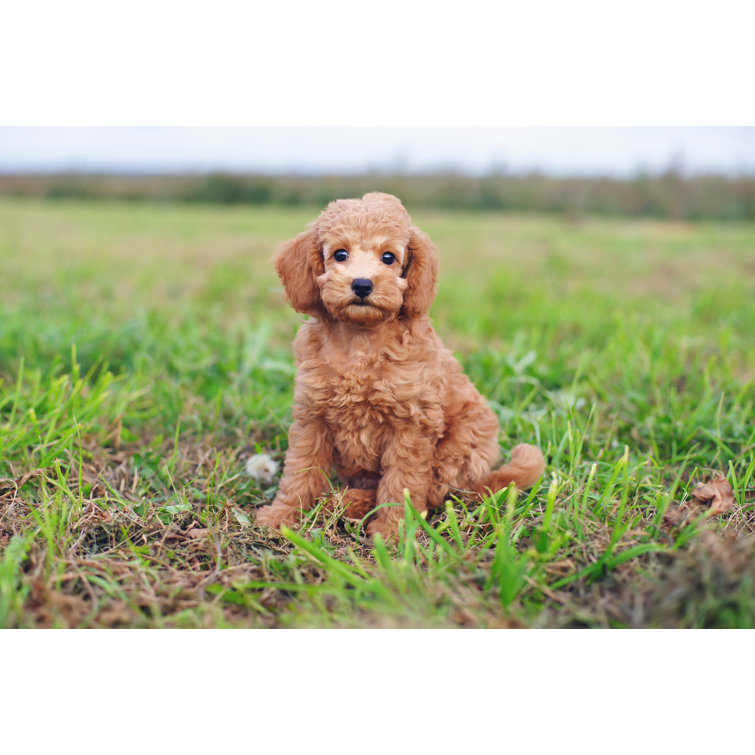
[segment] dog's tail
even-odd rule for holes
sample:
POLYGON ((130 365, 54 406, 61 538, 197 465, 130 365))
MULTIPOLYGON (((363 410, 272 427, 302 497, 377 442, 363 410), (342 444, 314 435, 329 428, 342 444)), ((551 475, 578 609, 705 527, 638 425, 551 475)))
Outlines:
POLYGON ((529 444, 520 444, 513 448, 511 462, 490 473, 479 485, 474 488, 474 492, 484 495, 504 489, 513 483, 519 488, 527 488, 532 486, 543 474, 545 467, 545 461, 542 453, 539 448, 529 444))

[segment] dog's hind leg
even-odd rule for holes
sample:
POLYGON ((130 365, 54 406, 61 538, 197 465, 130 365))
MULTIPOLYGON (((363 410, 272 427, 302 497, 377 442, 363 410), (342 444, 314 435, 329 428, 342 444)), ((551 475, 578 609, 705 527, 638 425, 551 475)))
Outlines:
POLYGON ((498 430, 497 418, 481 398, 476 402, 469 402, 459 407, 457 413, 446 415, 446 427, 442 436, 436 447, 432 467, 432 480, 428 493, 428 505, 434 507, 441 506, 450 490, 455 489, 459 490, 470 489, 481 480, 487 477, 499 454, 497 438, 498 430))

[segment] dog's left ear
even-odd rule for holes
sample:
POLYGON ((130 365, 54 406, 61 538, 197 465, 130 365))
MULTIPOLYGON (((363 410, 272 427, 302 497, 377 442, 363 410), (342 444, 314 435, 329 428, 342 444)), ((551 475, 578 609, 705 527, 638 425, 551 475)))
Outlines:
POLYGON ((286 300, 296 311, 306 314, 323 314, 325 310, 322 304, 316 278, 325 272, 321 248, 316 230, 311 228, 281 246, 273 260, 279 276, 284 286, 286 300))
POLYGON ((403 274, 408 284, 404 294, 402 313, 411 318, 427 314, 436 295, 437 289, 438 262, 435 247, 427 235, 412 225, 403 274))

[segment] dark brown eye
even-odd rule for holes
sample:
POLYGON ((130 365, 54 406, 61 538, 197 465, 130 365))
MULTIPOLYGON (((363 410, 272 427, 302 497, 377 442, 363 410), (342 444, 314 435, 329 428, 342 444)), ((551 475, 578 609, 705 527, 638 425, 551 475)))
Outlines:
POLYGON ((348 252, 344 249, 337 249, 333 255, 333 259, 338 262, 344 262, 348 257, 348 252))
POLYGON ((381 257, 382 262, 387 265, 392 265, 396 259, 395 255, 391 252, 384 252, 381 257))

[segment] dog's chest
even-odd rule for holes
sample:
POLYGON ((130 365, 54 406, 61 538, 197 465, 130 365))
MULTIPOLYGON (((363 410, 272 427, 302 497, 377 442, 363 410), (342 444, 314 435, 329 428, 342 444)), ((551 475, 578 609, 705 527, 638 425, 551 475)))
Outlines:
POLYGON ((357 424, 372 425, 416 415, 422 402, 424 387, 421 381, 422 365, 415 363, 397 363, 377 355, 372 357, 355 360, 353 364, 335 363, 326 368, 327 390, 320 393, 318 397, 320 407, 328 422, 335 427, 344 424, 357 424))
POLYGON ((398 429, 407 425, 425 427, 429 419, 438 413, 428 409, 431 404, 437 406, 439 397, 423 379, 423 364, 415 361, 398 361, 383 354, 356 353, 349 359, 318 361, 317 365, 302 364, 297 376, 296 401, 324 419, 340 457, 346 465, 377 472, 386 440, 398 429))
POLYGON ((301 422, 308 416, 316 415, 324 420, 338 455, 345 465, 377 472, 384 449, 398 433, 418 433, 435 442, 443 430, 443 403, 447 386, 445 375, 437 363, 437 349, 413 349, 409 338, 401 334, 391 341, 359 335, 351 339, 306 338, 306 330, 297 353, 299 365, 296 381, 295 401, 301 410, 301 422))
POLYGON ((338 365, 329 371, 329 395, 321 406, 322 411, 332 435, 338 455, 346 465, 377 472, 380 468, 380 461, 385 445, 398 429, 407 425, 422 424, 423 387, 420 378, 421 367, 394 363, 376 358, 352 366, 338 365))

